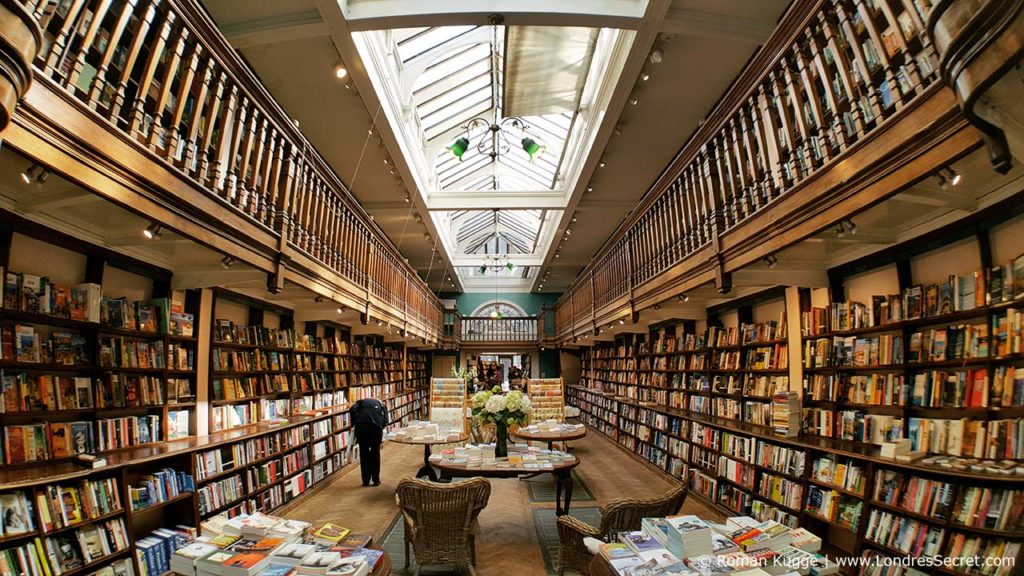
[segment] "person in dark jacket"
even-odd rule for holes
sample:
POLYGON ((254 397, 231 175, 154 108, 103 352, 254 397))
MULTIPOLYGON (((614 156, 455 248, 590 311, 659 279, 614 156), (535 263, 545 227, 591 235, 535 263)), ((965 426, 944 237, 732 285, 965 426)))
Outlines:
POLYGON ((357 400, 350 410, 351 421, 359 448, 360 458, 360 464, 363 486, 380 485, 380 450, 383 438, 383 432, 389 422, 387 407, 377 399, 370 398, 357 400))

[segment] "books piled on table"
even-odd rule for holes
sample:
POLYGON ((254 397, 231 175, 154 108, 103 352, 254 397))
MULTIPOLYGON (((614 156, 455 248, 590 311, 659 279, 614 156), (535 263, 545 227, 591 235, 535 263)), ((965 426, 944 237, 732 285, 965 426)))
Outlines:
POLYGON ((643 518, 640 531, 623 532, 618 535, 618 542, 601 545, 599 552, 620 576, 706 575, 732 573, 747 576, 776 576, 784 574, 815 575, 825 576, 835 573, 837 566, 817 553, 821 545, 821 539, 804 529, 791 530, 776 522, 760 522, 754 518, 743 516, 729 518, 725 524, 717 524, 692 515, 663 518, 643 518))
POLYGON ((585 424, 576 424, 560 422, 553 420, 548 420, 520 428, 520 432, 531 434, 535 434, 539 433, 546 434, 562 434, 574 432, 585 428, 585 424))
POLYGON ((430 442, 448 440, 455 442, 460 441, 464 434, 463 428, 434 422, 413 420, 409 422, 406 426, 389 431, 384 439, 411 442, 430 442))
POLYGON ((475 468, 491 470, 508 469, 520 469, 532 471, 552 470, 557 465, 575 461, 575 456, 563 451, 540 449, 521 444, 508 445, 509 452, 507 457, 499 458, 495 457, 493 444, 485 444, 477 445, 469 444, 465 446, 447 449, 441 451, 430 456, 430 461, 464 465, 468 468, 475 468))
POLYGON ((713 549, 710 526, 696 515, 687 515, 668 518, 667 523, 667 539, 666 548, 678 558, 702 556, 711 554, 713 549))

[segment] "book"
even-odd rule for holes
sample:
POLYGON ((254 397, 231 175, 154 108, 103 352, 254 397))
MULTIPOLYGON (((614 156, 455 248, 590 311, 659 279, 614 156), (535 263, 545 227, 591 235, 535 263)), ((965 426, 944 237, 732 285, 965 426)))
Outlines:
POLYGON ((340 558, 330 565, 325 573, 325 576, 366 576, 370 571, 370 567, 366 561, 362 558, 351 556, 353 557, 340 558))
POLYGON ((306 556, 295 566, 296 574, 312 576, 320 576, 326 574, 328 568, 336 562, 341 557, 337 552, 323 551, 315 551, 306 556))
POLYGON ((291 566, 296 566, 301 563, 304 558, 316 551, 316 546, 312 544, 296 543, 286 543, 273 552, 271 560, 273 563, 284 564, 291 566))
POLYGON ((312 532, 312 537, 314 542, 330 546, 336 545, 350 533, 349 529, 331 523, 327 523, 312 532))
POLYGON ((250 551, 248 552, 240 552, 236 554, 222 564, 222 576, 254 576, 270 563, 270 557, 262 552, 250 551))
POLYGON ((24 493, 19 492, 0 493, 0 519, 2 519, 2 529, 0 535, 9 536, 26 533, 34 530, 34 522, 30 510, 30 505, 24 493))
POLYGON ((619 542, 613 542, 611 543, 603 543, 599 545, 599 552, 602 557, 609 560, 637 555, 625 543, 619 542))

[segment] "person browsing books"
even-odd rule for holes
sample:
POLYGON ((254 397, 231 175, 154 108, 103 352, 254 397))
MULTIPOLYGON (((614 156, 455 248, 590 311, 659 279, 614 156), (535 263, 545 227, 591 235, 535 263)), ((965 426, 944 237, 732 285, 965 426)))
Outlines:
POLYGON ((350 415, 360 453, 360 466, 363 486, 380 485, 380 449, 383 438, 383 432, 389 422, 387 408, 381 401, 371 398, 358 400, 350 409, 350 415))

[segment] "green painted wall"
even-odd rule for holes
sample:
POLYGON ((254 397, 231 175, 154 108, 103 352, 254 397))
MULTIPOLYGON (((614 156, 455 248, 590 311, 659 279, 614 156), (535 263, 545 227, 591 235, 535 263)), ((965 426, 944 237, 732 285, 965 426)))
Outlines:
MULTIPOLYGON (((526 292, 503 293, 499 292, 496 296, 498 300, 512 303, 522 308, 529 315, 536 315, 544 305, 553 306, 559 298, 559 294, 541 294, 526 292)), ((470 315, 478 306, 495 301, 495 293, 478 292, 456 294, 450 293, 441 293, 440 298, 456 300, 458 310, 464 315, 470 315)))

